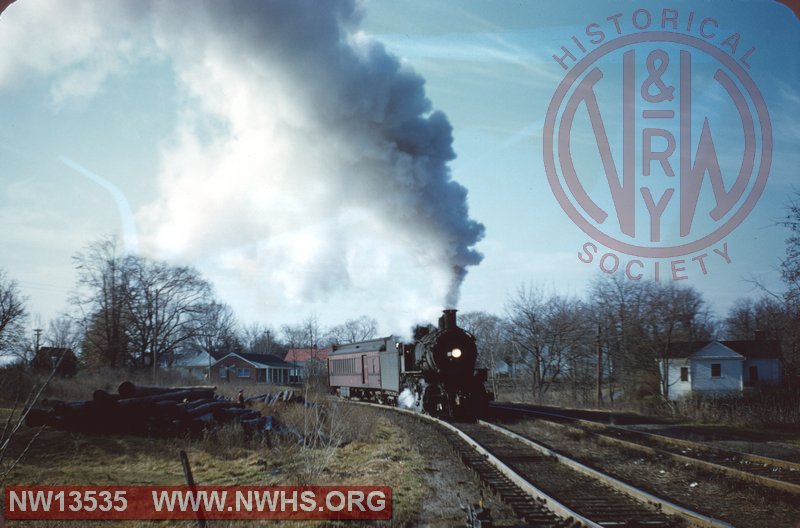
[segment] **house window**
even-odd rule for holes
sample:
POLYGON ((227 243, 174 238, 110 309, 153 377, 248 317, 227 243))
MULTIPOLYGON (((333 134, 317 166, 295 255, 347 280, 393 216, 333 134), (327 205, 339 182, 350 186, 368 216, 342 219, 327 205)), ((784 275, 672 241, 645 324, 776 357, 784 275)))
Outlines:
POLYGON ((240 378, 250 378, 250 369, 248 368, 238 368, 237 371, 237 377, 240 378))
POLYGON ((710 365, 711 371, 711 377, 721 377, 721 364, 717 363, 716 364, 712 364, 710 365))
POLYGON ((229 379, 228 378, 228 371, 227 367, 223 366, 219 368, 219 378, 225 380, 229 379))
POLYGON ((689 368, 687 367, 681 367, 680 370, 680 381, 684 382, 688 382, 689 380, 689 368))

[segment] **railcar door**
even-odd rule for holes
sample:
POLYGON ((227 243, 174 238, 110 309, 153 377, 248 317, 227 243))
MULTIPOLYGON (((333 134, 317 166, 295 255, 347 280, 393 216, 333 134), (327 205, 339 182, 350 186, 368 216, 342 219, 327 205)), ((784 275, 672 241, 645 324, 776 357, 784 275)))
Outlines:
POLYGON ((367 359, 367 355, 362 355, 361 358, 362 381, 362 384, 365 385, 368 383, 368 376, 367 359))

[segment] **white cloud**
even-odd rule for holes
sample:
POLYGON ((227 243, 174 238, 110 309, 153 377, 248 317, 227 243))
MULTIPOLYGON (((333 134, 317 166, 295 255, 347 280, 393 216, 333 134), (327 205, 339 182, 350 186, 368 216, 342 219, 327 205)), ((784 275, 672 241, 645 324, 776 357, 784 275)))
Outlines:
POLYGON ((155 50, 142 37, 147 36, 138 28, 147 3, 129 3, 113 0, 98 2, 81 1, 71 2, 45 0, 17 2, 4 11, 0 27, 0 49, 4 50, 0 57, 0 89, 18 87, 31 80, 51 77, 51 99, 56 108, 75 100, 86 101, 101 91, 109 76, 123 72, 126 66, 155 50))

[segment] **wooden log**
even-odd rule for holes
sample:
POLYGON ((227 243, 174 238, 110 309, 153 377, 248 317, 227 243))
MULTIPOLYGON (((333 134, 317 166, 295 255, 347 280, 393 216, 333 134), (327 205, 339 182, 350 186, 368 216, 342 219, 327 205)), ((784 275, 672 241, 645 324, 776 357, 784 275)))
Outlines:
POLYGON ((93 406, 94 402, 91 400, 79 400, 81 401, 65 402, 61 402, 53 404, 53 410, 59 413, 68 413, 82 410, 86 408, 91 405, 93 406))
POLYGON ((218 402, 218 400, 211 398, 206 398, 202 399, 193 400, 185 403, 178 404, 187 411, 208 403, 218 402))
POLYGON ((128 399, 138 397, 150 396, 178 391, 195 390, 209 390, 213 393, 216 389, 216 386, 199 386, 177 387, 144 386, 135 384, 129 381, 124 381, 119 386, 117 390, 118 394, 124 399, 128 399))
POLYGON ((154 418, 161 417, 169 420, 187 418, 190 416, 187 410, 174 401, 161 401, 154 403, 153 416, 154 418))
POLYGON ((51 410, 38 408, 31 411, 25 423, 32 427, 46 425, 64 430, 93 434, 126 434, 142 436, 173 436, 198 433, 215 424, 238 422, 251 431, 262 431, 267 420, 257 411, 241 407, 238 403, 214 397, 214 387, 192 387, 188 388, 171 388, 144 396, 125 398, 100 389, 93 392, 92 400, 68 402, 55 402, 51 410))
POLYGON ((111 394, 104 390, 98 389, 93 392, 92 399, 95 402, 102 404, 112 405, 122 398, 117 394, 111 394))
POLYGON ((187 414, 192 417, 196 417, 201 416, 207 413, 211 413, 215 411, 215 410, 227 408, 231 406, 231 402, 221 401, 215 401, 208 403, 191 408, 186 410, 187 414))
POLYGON ((249 397, 245 399, 245 402, 256 402, 258 401, 263 402, 268 395, 269 397, 269 393, 267 393, 256 396, 249 397))
POLYGON ((215 421, 214 414, 210 412, 196 417, 195 418, 194 416, 192 421, 202 424, 209 424, 215 421))
POLYGON ((214 411, 215 415, 220 419, 224 420, 237 419, 246 419, 257 418, 261 416, 259 412, 248 409, 237 408, 219 408, 214 411))
POLYGON ((146 396, 130 398, 120 399, 117 404, 124 407, 141 405, 151 403, 162 401, 180 401, 187 400, 189 401, 203 399, 212 398, 215 388, 193 388, 189 389, 179 390, 146 396))
POLYGON ((53 415, 51 411, 46 411, 48 410, 33 408, 35 409, 30 409, 28 413, 25 418, 25 425, 29 427, 36 427, 46 425, 50 422, 53 415))
POLYGON ((260 420, 263 416, 259 413, 254 411, 250 411, 252 412, 241 414, 237 416, 237 421, 242 422, 250 420, 260 420))

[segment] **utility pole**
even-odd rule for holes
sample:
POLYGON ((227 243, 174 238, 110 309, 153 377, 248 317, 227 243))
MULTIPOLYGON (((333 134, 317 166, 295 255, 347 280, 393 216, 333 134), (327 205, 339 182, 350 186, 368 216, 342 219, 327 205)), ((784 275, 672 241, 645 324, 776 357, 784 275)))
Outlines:
POLYGON ((35 328, 37 329, 34 329, 35 339, 35 353, 38 353, 40 346, 40 337, 43 331, 43 330, 39 328, 35 328))
POLYGON ((600 338, 601 334, 601 329, 599 325, 598 325, 595 343, 597 360, 597 404, 602 403, 603 399, 602 394, 602 351, 600 338))

